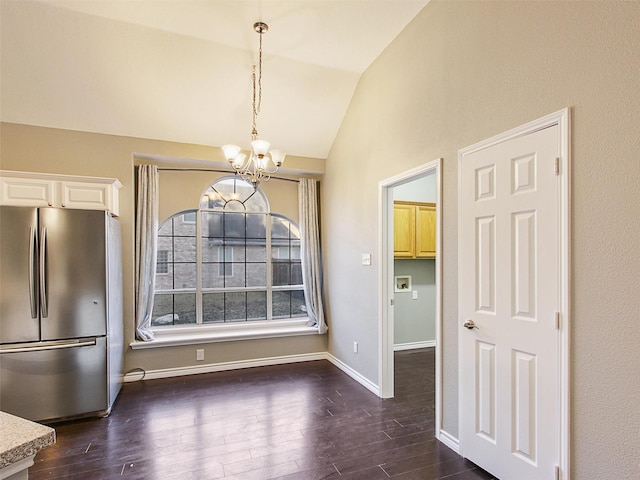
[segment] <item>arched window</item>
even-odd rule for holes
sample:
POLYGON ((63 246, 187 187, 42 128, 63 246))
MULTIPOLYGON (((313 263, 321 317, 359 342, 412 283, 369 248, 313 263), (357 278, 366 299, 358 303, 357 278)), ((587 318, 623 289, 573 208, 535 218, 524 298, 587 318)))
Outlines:
POLYGON ((201 197, 199 208, 176 213, 160 225, 159 231, 155 294, 152 327, 223 324, 293 318, 306 316, 300 260, 300 235, 298 227, 294 221, 282 215, 271 213, 268 201, 263 192, 237 176, 221 178, 209 186, 201 197))

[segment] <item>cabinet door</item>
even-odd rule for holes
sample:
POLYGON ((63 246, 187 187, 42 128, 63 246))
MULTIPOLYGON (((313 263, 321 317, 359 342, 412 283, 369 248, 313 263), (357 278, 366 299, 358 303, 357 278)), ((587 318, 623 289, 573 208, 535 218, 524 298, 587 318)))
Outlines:
POLYGON ((45 207, 54 205, 55 186, 55 182, 46 179, 26 178, 3 178, 0 178, 0 204, 4 205, 19 206, 45 207))
POLYGON ((106 184, 78 182, 76 181, 70 182, 64 181, 60 182, 61 190, 61 206, 64 208, 94 210, 106 210, 113 211, 111 185, 106 184))
POLYGON ((436 239, 435 235, 436 227, 436 216, 435 205, 421 205, 417 207, 416 216, 416 257, 425 258, 434 258, 436 253, 436 239))
POLYGON ((394 256, 402 258, 413 258, 415 251, 415 207, 411 205, 394 204, 394 256))

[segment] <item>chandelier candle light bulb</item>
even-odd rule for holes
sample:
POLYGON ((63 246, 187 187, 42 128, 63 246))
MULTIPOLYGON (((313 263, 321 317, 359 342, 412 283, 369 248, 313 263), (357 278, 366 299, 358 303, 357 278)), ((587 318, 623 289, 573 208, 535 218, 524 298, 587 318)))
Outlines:
POLYGON ((256 66, 254 65, 252 74, 253 92, 252 109, 253 119, 251 135, 251 150, 247 158, 247 154, 241 152, 241 147, 234 145, 225 145, 221 147, 225 157, 230 164, 243 179, 253 184, 256 189, 260 181, 268 181, 271 174, 276 173, 283 163, 286 155, 282 150, 270 150, 270 142, 258 139, 257 118, 261 108, 262 88, 262 36, 268 29, 268 24, 261 22, 256 22, 253 26, 254 30, 260 35, 259 58, 256 82, 256 66))

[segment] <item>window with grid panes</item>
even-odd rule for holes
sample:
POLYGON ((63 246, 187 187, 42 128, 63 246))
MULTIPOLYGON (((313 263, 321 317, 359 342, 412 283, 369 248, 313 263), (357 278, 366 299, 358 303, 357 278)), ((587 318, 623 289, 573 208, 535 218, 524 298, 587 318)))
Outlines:
POLYGON ((208 187, 201 199, 199 208, 177 213, 161 224, 158 234, 158 251, 166 251, 162 258, 162 271, 156 271, 156 287, 152 327, 225 324, 306 317, 300 258, 300 236, 297 224, 287 217, 269 212, 268 202, 262 191, 235 176, 222 178, 208 187))
POLYGON ((168 250, 157 250, 157 259, 156 274, 165 274, 169 273, 168 268, 168 250))

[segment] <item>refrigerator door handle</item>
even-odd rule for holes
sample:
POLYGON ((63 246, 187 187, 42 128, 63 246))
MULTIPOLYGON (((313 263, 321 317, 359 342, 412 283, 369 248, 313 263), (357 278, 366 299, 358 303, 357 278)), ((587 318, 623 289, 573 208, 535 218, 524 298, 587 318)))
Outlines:
POLYGON ((37 285, 35 282, 35 267, 37 260, 37 242, 36 240, 37 230, 31 227, 29 233, 30 242, 29 247, 29 295, 31 311, 31 318, 37 318, 38 313, 37 308, 37 300, 36 291, 37 285))
POLYGON ((42 318, 48 318, 48 304, 47 285, 46 276, 47 270, 46 266, 47 256, 47 228, 43 227, 41 230, 39 263, 40 269, 40 302, 42 318))
POLYGON ((5 348, 0 348, 0 354, 17 353, 40 351, 55 350, 96 345, 96 339, 85 341, 68 341, 50 342, 37 345, 25 346, 20 346, 5 348))

